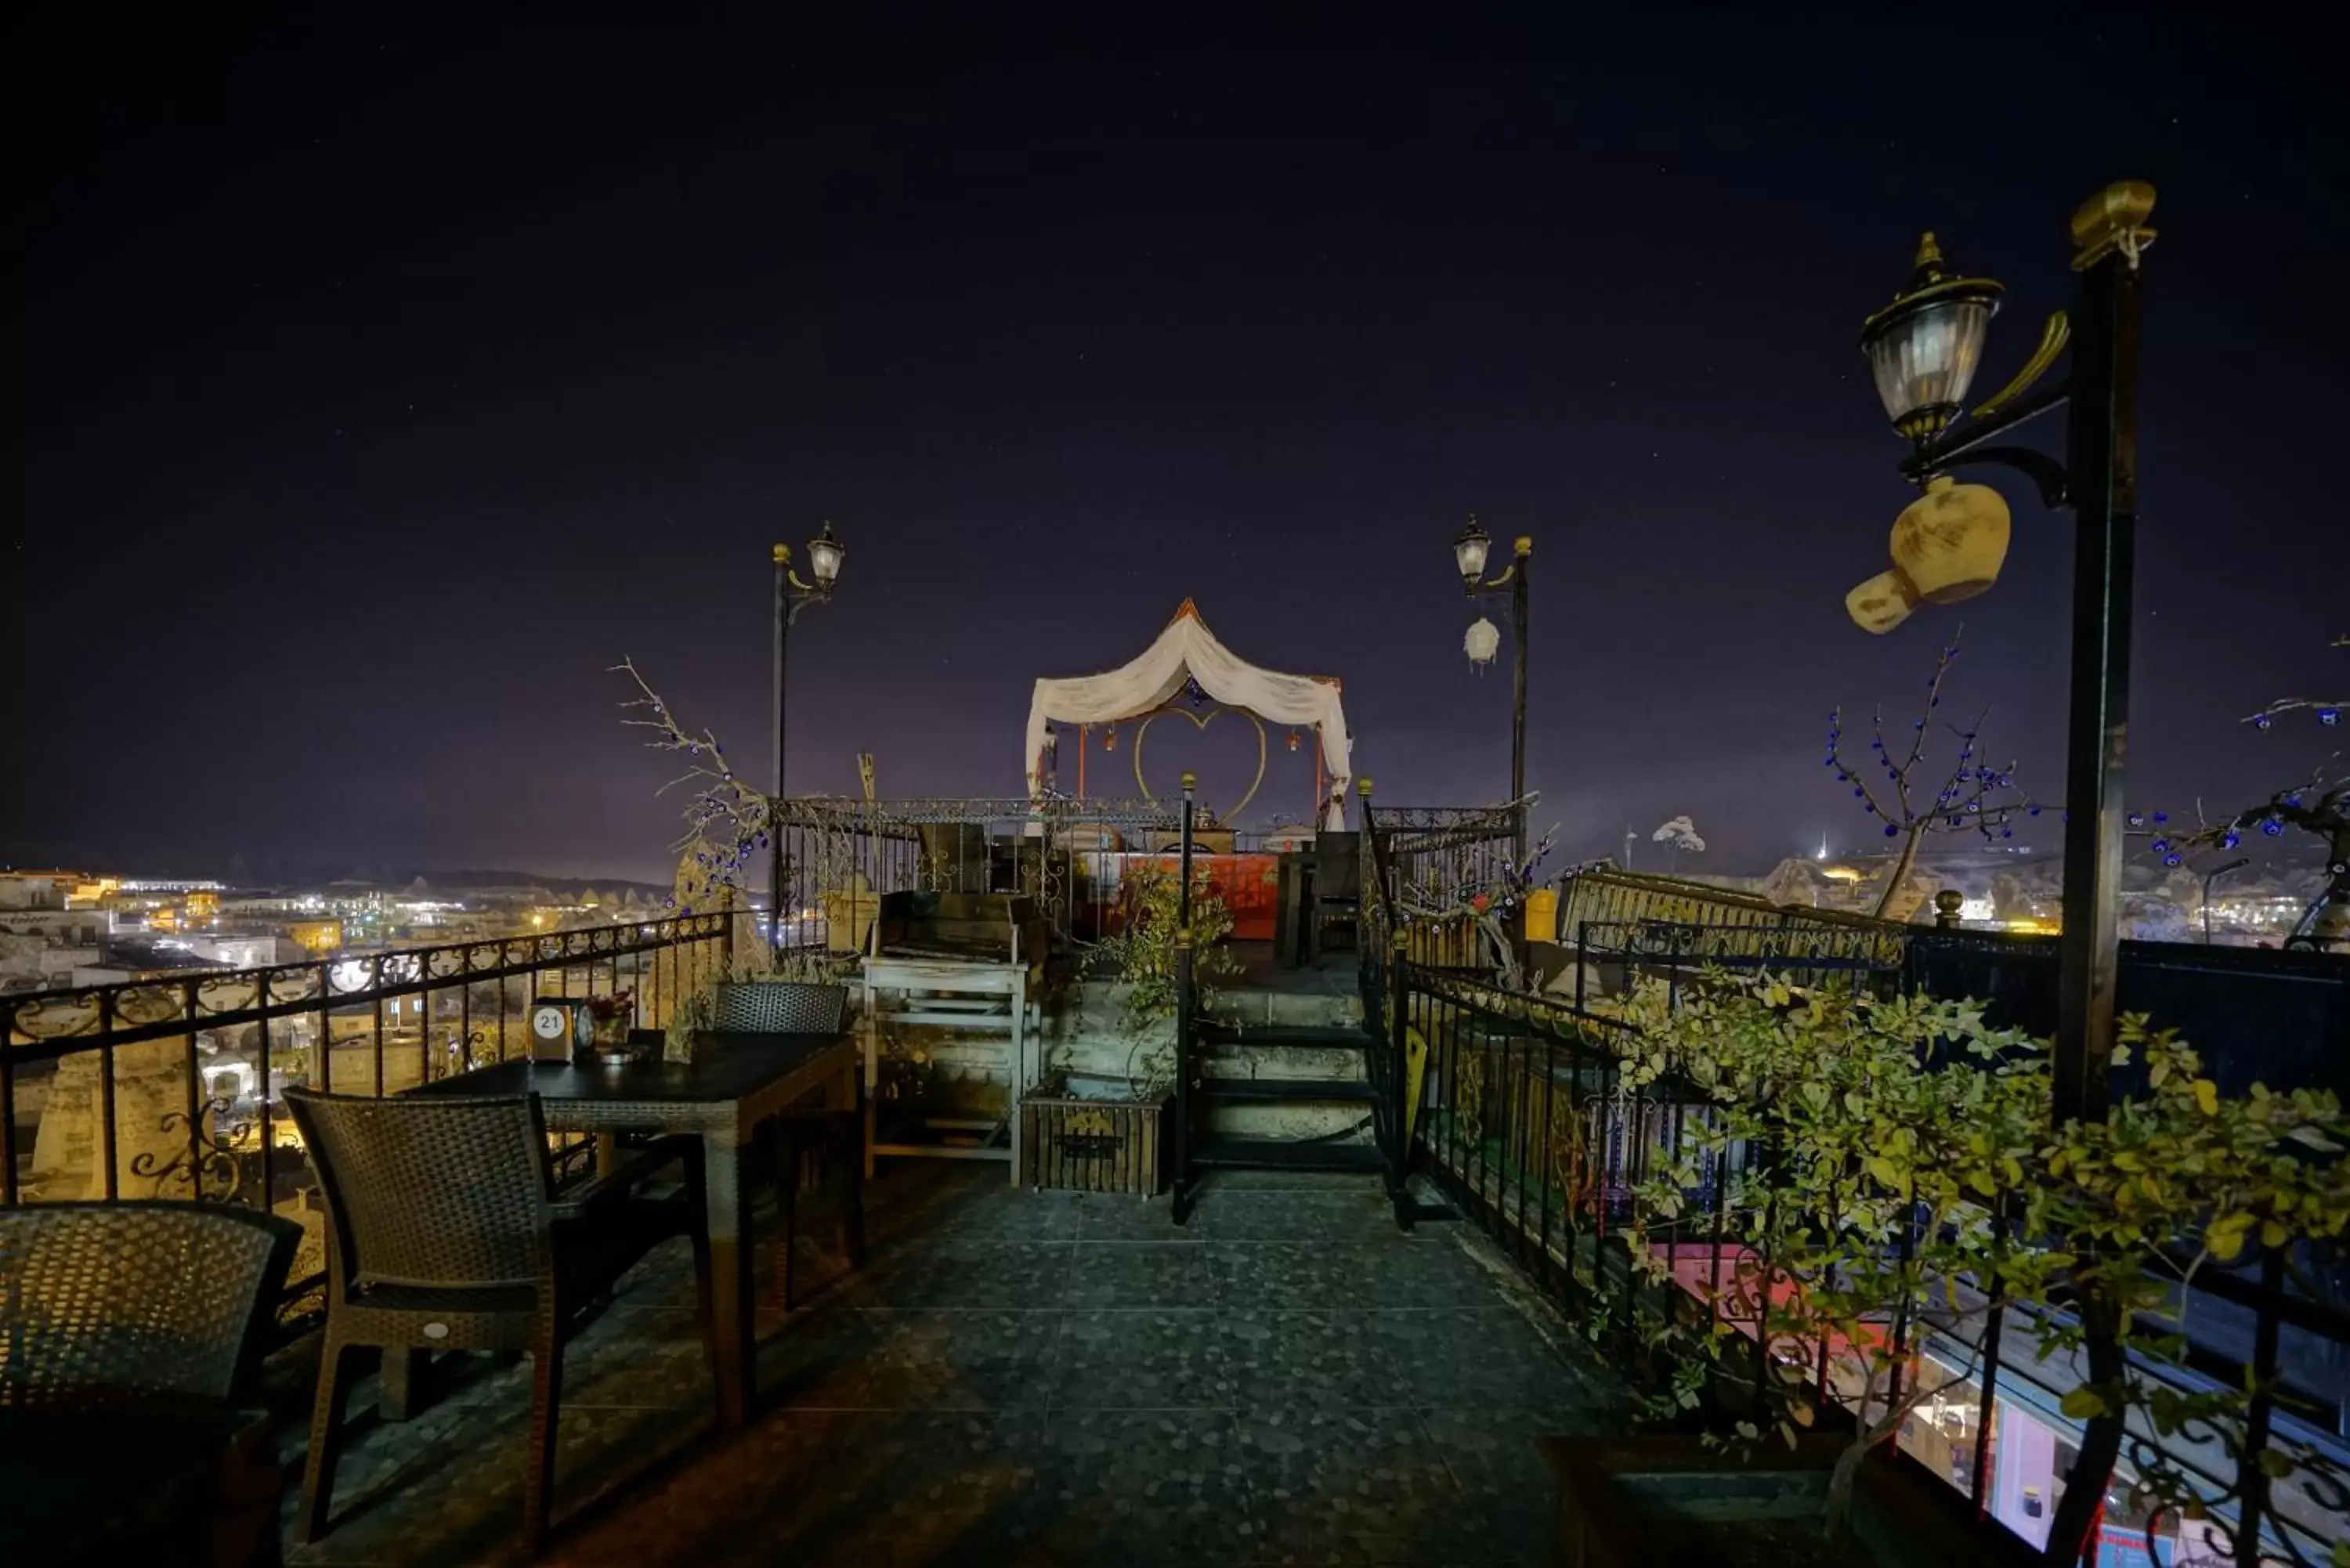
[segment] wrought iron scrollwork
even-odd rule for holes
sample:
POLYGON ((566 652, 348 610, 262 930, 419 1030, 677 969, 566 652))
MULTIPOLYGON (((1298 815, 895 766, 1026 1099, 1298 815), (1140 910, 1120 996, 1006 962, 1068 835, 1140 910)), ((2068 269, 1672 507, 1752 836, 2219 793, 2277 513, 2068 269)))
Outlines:
POLYGON ((221 1141, 217 1130, 234 1102, 209 1096, 199 1103, 199 1116, 192 1131, 186 1111, 167 1112, 158 1120, 158 1132, 179 1135, 172 1155, 166 1158, 151 1150, 134 1156, 130 1164, 130 1174, 140 1180, 154 1182, 156 1196, 166 1196, 166 1185, 186 1189, 185 1197, 216 1199, 234 1199, 243 1183, 236 1154, 221 1141))

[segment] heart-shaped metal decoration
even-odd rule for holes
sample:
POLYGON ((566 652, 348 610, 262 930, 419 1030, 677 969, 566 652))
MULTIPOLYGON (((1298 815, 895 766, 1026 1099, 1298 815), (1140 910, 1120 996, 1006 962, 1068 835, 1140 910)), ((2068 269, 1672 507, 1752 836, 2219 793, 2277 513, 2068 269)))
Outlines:
MULTIPOLYGON (((1188 720, 1202 732, 1212 720, 1226 710, 1220 705, 1201 714, 1186 708, 1164 707, 1146 716, 1138 727, 1132 750, 1133 768, 1137 784, 1146 800, 1156 805, 1158 802, 1143 775, 1144 743, 1150 725, 1159 718, 1171 714, 1188 720)), ((1266 769, 1268 747, 1266 731, 1261 719, 1245 710, 1233 709, 1254 726, 1257 742, 1256 772, 1247 790, 1229 813, 1217 815, 1215 820, 1227 827, 1237 822, 1260 788, 1266 769)))

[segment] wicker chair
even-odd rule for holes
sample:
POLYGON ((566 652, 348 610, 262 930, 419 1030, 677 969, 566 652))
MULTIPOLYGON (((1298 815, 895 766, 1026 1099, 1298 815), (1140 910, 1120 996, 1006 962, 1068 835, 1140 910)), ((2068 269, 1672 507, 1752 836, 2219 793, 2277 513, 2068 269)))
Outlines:
POLYGON ((849 991, 847 985, 772 981, 749 981, 723 983, 713 987, 712 1031, 721 1033, 837 1033, 845 1030, 849 991))
POLYGON ((47 1204, 0 1210, 0 1407, 211 1401, 230 1405, 253 1399, 258 1367, 300 1232, 299 1226, 276 1217, 230 1206, 158 1200, 47 1204))
MULTIPOLYGON (((796 1225, 803 1162, 810 1148, 820 1152, 829 1178, 857 1184, 862 1179, 861 1115, 797 1110, 779 1119, 768 1144, 780 1217, 776 1274, 783 1309, 788 1313, 797 1306, 796 1225)), ((840 1034, 847 1029, 849 989, 847 985, 795 981, 754 981, 723 983, 714 988, 712 1030, 733 1033, 840 1034)), ((861 1192, 850 1191, 840 1201, 837 1241, 846 1269, 854 1270, 861 1260, 863 1239, 861 1192)))
POLYGON ((714 1363, 701 1144, 693 1138, 664 1138, 558 1201, 553 1193, 546 1133, 536 1096, 411 1099, 338 1096, 296 1088, 286 1096, 318 1175, 328 1217, 328 1311, 296 1538, 307 1543, 325 1533, 350 1379, 345 1353, 359 1346, 381 1347, 387 1356, 422 1351, 525 1351, 534 1361, 533 1401, 524 1490, 525 1545, 535 1552, 544 1545, 548 1523, 564 1344, 580 1324, 581 1312, 660 1241, 683 1233, 692 1240, 705 1349, 714 1363), (638 1184, 674 1160, 684 1164, 684 1189, 664 1199, 638 1196, 638 1184))
POLYGON ((259 1390, 261 1359, 269 1344, 301 1228, 265 1213, 188 1200, 47 1204, 0 1210, 0 1501, 16 1546, 36 1550, 47 1528, 62 1528, 74 1552, 104 1561, 158 1556, 210 1568, 277 1562, 280 1481, 259 1390))

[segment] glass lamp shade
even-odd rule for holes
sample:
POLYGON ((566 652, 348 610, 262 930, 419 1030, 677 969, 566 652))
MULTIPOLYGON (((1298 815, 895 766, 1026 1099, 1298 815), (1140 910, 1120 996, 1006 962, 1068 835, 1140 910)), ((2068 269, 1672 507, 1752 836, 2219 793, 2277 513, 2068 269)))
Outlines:
POLYGON ((845 556, 845 550, 835 536, 831 524, 827 520, 819 537, 810 541, 807 547, 812 569, 816 584, 822 587, 830 587, 836 581, 845 556))
POLYGON ((1491 540, 1471 514, 1465 527, 1452 545, 1458 569, 1462 578, 1473 581, 1482 577, 1486 568, 1491 540))
POLYGON ((1954 277, 1943 272, 1939 250, 1929 233, 1921 244, 1910 287, 1865 323, 1860 339, 1879 398, 1898 432, 1920 441, 1946 428, 1958 416, 1979 363, 1988 325, 1996 309, 2002 286, 1991 279, 1954 277))

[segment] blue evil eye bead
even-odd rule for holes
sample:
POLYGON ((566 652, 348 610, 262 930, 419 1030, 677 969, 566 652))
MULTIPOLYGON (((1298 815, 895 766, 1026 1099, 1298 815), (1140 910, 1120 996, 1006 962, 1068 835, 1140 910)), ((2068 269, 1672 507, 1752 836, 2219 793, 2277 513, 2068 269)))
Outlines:
POLYGON ((2041 814, 2042 808, 2038 805, 2028 806, 2027 811, 2028 815, 2035 817, 2041 814))
POLYGON ((1884 745, 1881 738, 1872 738, 1870 744, 1872 749, 1882 750, 1884 745))
POLYGON ((2284 802, 2288 806, 2298 807, 2303 805, 2303 797, 2298 791, 2288 794, 2285 797, 2284 802))
POLYGON ((2327 707, 2317 710, 2316 715, 2320 723, 2330 727, 2337 724, 2340 717, 2339 708, 2327 707))
POLYGON ((1946 819, 1946 826, 1954 828, 1960 826, 1960 818, 1953 815, 1946 819))
POLYGON ((2284 826, 2281 820, 2272 817, 2262 820, 2262 830, 2265 836, 2277 836, 2282 834, 2284 826))
POLYGON ((2162 864, 2166 867, 2175 867, 2182 864, 2182 857, 2174 853, 2167 855, 2163 857, 2162 864))
POLYGON ((2168 819, 2167 812, 2158 811, 2152 814, 2151 819, 2157 826, 2166 825, 2168 819))
POLYGON ((2150 846, 2153 852, 2158 855, 2168 852, 2170 847, 2168 841, 2163 838, 2157 838, 2152 843, 2150 846))
POLYGON ((1887 823, 1884 830, 1885 836, 1888 837, 1897 836, 1899 831, 1898 827, 1895 825, 1887 823))
POLYGON ((2127 826, 2133 828, 2143 827, 2145 824, 2145 818, 2142 814, 2135 813, 2129 813, 2126 817, 2127 826))
POLYGON ((2262 712, 2254 716, 2253 722, 2257 729, 2265 731, 2272 726, 2274 721, 2272 714, 2262 712))
POLYGON ((2002 826, 2001 835, 2002 838, 2012 838, 2014 830, 2009 826, 2002 826))
POLYGON ((2223 848, 2232 849, 2238 847, 2241 842, 2241 834, 2232 828, 2224 833, 2221 842, 2223 848))
POLYGON ((1860 798, 1865 797, 1866 792, 1864 787, 1856 785, 1852 793, 1856 798, 1860 798))

